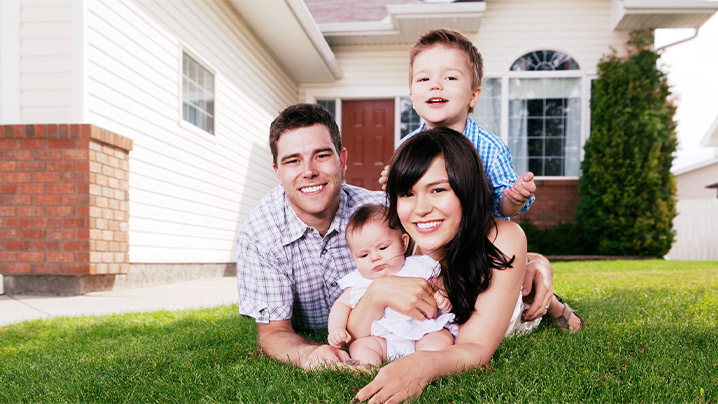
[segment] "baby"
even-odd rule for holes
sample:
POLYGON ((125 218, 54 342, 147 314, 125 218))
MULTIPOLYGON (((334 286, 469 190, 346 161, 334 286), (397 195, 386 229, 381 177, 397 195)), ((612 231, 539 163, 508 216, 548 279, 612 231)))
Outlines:
POLYGON ((359 338, 350 344, 349 351, 351 358, 363 365, 379 365, 386 360, 392 360, 419 350, 439 350, 453 344, 453 337, 458 331, 458 326, 453 323, 454 315, 450 313, 451 305, 441 286, 440 264, 427 256, 412 256, 404 258, 409 242, 409 236, 398 229, 392 228, 387 221, 385 205, 364 205, 351 216, 347 225, 346 234, 347 243, 358 268, 344 277, 339 282, 344 291, 331 308, 328 320, 328 341, 330 345, 338 348, 352 340, 346 329, 348 315, 374 279, 387 276, 420 277, 430 281, 438 290, 433 295, 441 312, 437 319, 417 320, 386 307, 383 318, 373 322, 371 329, 371 336, 359 338))

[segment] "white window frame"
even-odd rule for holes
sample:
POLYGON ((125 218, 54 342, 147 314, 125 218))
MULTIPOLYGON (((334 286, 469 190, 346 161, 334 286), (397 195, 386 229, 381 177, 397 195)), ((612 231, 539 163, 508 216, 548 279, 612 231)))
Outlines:
MULTIPOLYGON (((545 71, 514 71, 510 70, 502 77, 501 102, 501 138, 507 144, 509 144, 509 81, 514 78, 523 79, 570 78, 577 78, 581 79, 582 88, 581 101, 581 130, 579 143, 580 147, 579 161, 583 161, 583 148, 586 140, 590 132, 590 116, 589 112, 590 104, 590 77, 581 69, 579 70, 545 71)), ((536 179, 549 180, 572 180, 579 179, 579 176, 537 176, 536 179)), ((530 51, 528 51, 513 59, 512 64, 519 58, 530 51)), ((556 50, 567 54, 575 60, 571 54, 562 50, 556 50)), ((537 50, 554 50, 550 48, 535 49, 537 50)))
POLYGON ((218 92, 217 90, 218 76, 217 70, 209 63, 186 45, 181 45, 179 48, 178 67, 179 79, 179 94, 178 99, 179 103, 178 110, 178 120, 179 126, 201 136, 210 136, 216 140, 218 133, 218 92), (213 82, 214 112, 212 116, 213 122, 213 133, 188 121, 184 117, 184 66, 183 62, 185 53, 197 63, 212 74, 213 82))

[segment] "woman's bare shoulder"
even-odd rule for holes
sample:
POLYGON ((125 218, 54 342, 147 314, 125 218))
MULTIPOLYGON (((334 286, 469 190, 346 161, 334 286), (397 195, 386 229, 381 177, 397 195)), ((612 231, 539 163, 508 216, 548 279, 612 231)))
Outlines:
POLYGON ((526 238, 522 228, 517 223, 497 218, 493 218, 494 222, 496 226, 491 230, 490 239, 498 246, 506 245, 511 246, 519 244, 524 246, 526 238))

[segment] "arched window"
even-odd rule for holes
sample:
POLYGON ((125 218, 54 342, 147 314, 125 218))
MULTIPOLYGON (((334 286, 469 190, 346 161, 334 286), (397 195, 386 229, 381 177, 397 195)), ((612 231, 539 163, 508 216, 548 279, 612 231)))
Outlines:
POLYGON ((512 153, 515 169, 518 175, 531 170, 536 176, 579 176, 580 161, 582 90, 582 77, 578 63, 565 53, 551 50, 540 50, 525 54, 514 62, 510 68, 508 84, 508 142, 512 153))

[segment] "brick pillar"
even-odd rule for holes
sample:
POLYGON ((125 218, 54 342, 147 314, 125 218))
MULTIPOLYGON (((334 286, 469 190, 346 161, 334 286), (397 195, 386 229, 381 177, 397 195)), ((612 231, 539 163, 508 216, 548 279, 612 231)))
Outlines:
POLYGON ((132 148, 132 140, 92 125, 82 124, 36 124, 32 125, 4 125, 0 142, 0 246, 0 267, 4 276, 6 293, 76 294, 111 288, 115 275, 126 273, 129 268, 128 252, 129 186, 129 152, 132 148))
POLYGON ((562 223, 575 223, 575 213, 580 198, 578 190, 579 183, 578 179, 548 179, 546 180, 536 180, 537 189, 536 192, 536 200, 527 213, 523 213, 518 217, 519 222, 523 216, 530 218, 535 225, 540 228, 550 227, 562 223))

